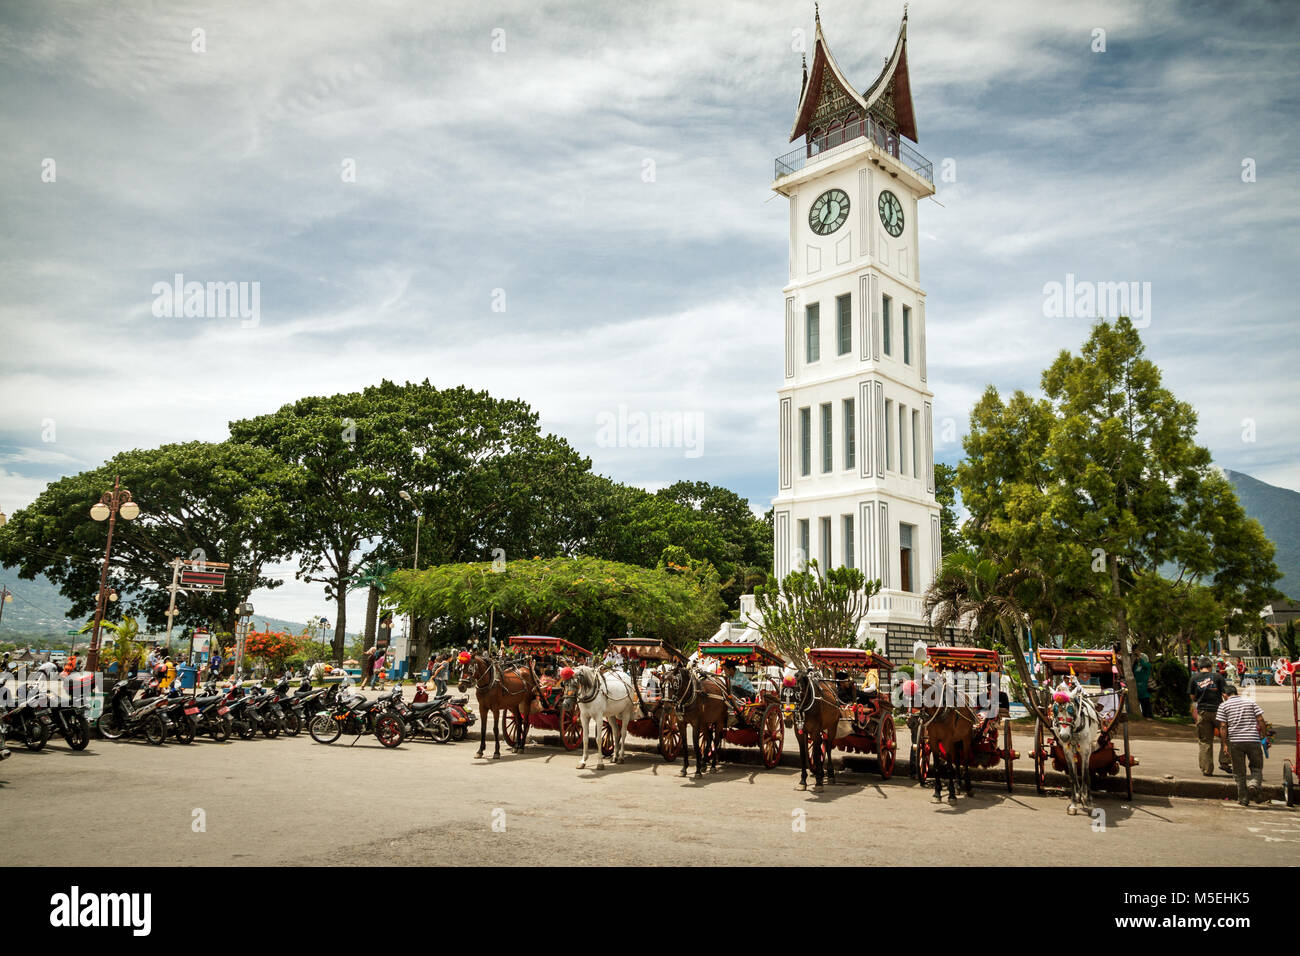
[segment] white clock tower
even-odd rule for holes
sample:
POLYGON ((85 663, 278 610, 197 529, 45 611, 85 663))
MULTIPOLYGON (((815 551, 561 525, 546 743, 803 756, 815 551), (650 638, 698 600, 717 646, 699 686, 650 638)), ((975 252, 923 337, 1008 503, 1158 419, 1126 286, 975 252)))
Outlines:
POLYGON ((812 65, 805 64, 803 86, 790 139, 803 145, 776 160, 773 189, 789 200, 789 281, 784 290, 785 379, 779 389, 779 491, 774 501, 775 573, 781 578, 809 558, 822 567, 856 566, 882 586, 871 602, 868 623, 880 649, 895 659, 909 656, 916 636, 929 637, 920 605, 940 560, 940 513, 934 485, 932 395, 927 383, 925 295, 919 283, 918 202, 934 193, 932 164, 919 154, 907 64, 907 14, 884 70, 864 92, 857 93, 831 55, 817 17, 812 65))

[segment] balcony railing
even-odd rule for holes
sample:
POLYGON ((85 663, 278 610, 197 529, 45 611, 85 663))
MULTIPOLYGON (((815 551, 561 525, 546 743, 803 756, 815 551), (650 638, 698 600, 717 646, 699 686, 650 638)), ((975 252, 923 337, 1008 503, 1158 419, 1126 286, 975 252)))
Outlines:
POLYGON ((833 129, 828 133, 808 138, 803 146, 775 159, 775 179, 798 172, 812 160, 820 159, 845 146, 851 145, 866 137, 880 149, 901 162, 928 182, 933 183, 933 164, 922 155, 897 133, 885 127, 870 117, 856 119, 847 125, 833 129))

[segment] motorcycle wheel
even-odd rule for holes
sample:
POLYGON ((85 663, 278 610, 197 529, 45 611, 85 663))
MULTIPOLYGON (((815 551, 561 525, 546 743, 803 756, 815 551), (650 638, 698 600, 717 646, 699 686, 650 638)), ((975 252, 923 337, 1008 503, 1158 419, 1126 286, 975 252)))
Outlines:
POLYGON ((320 712, 311 721, 308 728, 310 736, 318 743, 329 744, 341 737, 341 721, 335 720, 332 714, 320 712))
POLYGON ((109 740, 118 740, 124 736, 124 729, 110 707, 103 712, 96 722, 96 727, 101 736, 109 740))
POLYGON ((213 740, 217 742, 223 742, 229 739, 233 730, 233 725, 231 720, 227 717, 219 716, 212 720, 209 733, 213 740))
POLYGON ((241 739, 248 740, 253 738, 256 734, 257 727, 249 720, 241 720, 235 722, 233 726, 241 739))
POLYGON ((38 719, 28 720, 25 730, 24 744, 29 751, 40 751, 45 745, 49 738, 51 731, 50 725, 38 719))
POLYGON ((404 738, 404 731, 403 722, 393 715, 383 714, 376 718, 375 725, 375 736, 385 748, 394 748, 400 745, 404 738))
POLYGON ((468 734, 468 727, 463 725, 453 727, 451 737, 452 741, 459 741, 464 739, 468 734))
POLYGON ((286 736, 290 737, 294 737, 298 736, 302 729, 302 721, 296 712, 291 712, 283 718, 283 730, 286 736))
POLYGON ((279 736, 281 728, 280 722, 278 718, 269 719, 263 724, 262 729, 263 735, 269 739, 273 739, 279 736))
POLYGON ((179 743, 188 744, 192 743, 196 735, 196 725, 190 718, 183 716, 177 721, 173 734, 179 743))
POLYGON ((449 721, 443 716, 439 714, 434 716, 428 721, 427 730, 429 734, 435 742, 440 744, 448 742, 452 737, 452 729, 449 721))
POLYGON ((156 714, 150 714, 142 723, 141 730, 150 744, 161 746, 164 742, 167 736, 166 728, 160 716, 156 714))
POLYGON ((84 715, 77 710, 68 715, 67 726, 64 735, 66 741, 72 751, 80 751, 85 749, 89 742, 89 725, 84 715))

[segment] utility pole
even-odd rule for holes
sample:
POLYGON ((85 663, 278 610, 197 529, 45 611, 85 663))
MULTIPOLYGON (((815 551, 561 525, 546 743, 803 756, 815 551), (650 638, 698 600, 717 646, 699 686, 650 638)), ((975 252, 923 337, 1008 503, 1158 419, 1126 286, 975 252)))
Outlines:
POLYGON ((6 587, 0 585, 0 621, 2 621, 4 608, 4 605, 10 601, 13 592, 9 591, 6 587))
POLYGON ((176 598, 182 559, 177 557, 172 560, 173 575, 170 587, 170 603, 166 614, 168 621, 166 639, 166 645, 169 654, 173 626, 176 613, 176 598))

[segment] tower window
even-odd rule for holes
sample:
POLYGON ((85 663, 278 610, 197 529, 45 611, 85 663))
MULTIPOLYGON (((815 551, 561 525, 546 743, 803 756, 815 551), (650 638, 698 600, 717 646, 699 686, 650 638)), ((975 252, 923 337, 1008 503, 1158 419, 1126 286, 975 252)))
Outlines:
POLYGON ((821 421, 822 467, 822 473, 830 473, 833 469, 833 436, 832 403, 825 403, 820 406, 821 421))
POLYGON ((843 429, 844 469, 852 469, 856 466, 855 456, 856 447, 855 422, 855 400, 851 398, 843 400, 843 429))
POLYGON ((842 515, 843 536, 843 566, 850 568, 855 567, 854 552, 854 518, 852 514, 842 515))
POLYGON ((908 474, 907 463, 908 459, 907 452, 907 433, 909 429, 908 422, 907 407, 900 403, 898 407, 898 430, 899 452, 899 474, 908 474))
POLYGON ((883 296, 882 307, 882 324, 883 352, 887 355, 892 355, 892 299, 888 296, 883 296))
POLYGON ((918 466, 918 451, 920 428, 920 413, 913 409, 911 418, 912 471, 913 477, 920 477, 921 473, 918 466))
POLYGON ((800 420, 800 447, 801 476, 809 476, 811 472, 811 412, 809 407, 804 407, 799 410, 800 420))
POLYGON ((820 521, 820 569, 823 574, 831 568, 832 554, 832 521, 830 517, 822 517, 820 521))
POLYGON ((819 303, 815 303, 806 307, 806 363, 812 363, 818 361, 820 357, 820 328, 819 303))
POLYGON ((886 399, 884 413, 886 461, 885 466, 887 471, 893 471, 895 467, 894 456, 894 402, 886 399))
POLYGON ((912 339, 911 328, 911 310, 908 306, 903 306, 902 311, 902 328, 903 350, 903 359, 905 364, 911 364, 912 360, 911 339, 912 339))
POLYGON ((800 519, 797 526, 798 540, 798 552, 796 558, 796 570, 801 571, 806 570, 810 544, 809 538, 810 534, 809 523, 808 519, 800 519))
POLYGON ((914 591, 914 563, 913 540, 915 527, 907 524, 899 524, 899 556, 900 590, 910 592, 914 591))
POLYGON ((852 321, 851 316, 851 295, 847 294, 837 297, 838 341, 838 355, 848 354, 851 350, 852 321))

